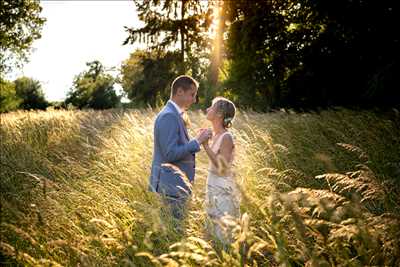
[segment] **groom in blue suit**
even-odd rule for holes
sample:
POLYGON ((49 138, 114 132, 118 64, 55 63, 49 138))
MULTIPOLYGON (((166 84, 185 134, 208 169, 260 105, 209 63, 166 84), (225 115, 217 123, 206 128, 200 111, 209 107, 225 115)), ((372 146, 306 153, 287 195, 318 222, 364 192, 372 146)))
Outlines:
POLYGON ((163 198, 164 202, 170 207, 173 216, 178 219, 183 218, 183 210, 187 199, 191 193, 191 186, 194 180, 195 172, 195 155, 200 149, 200 145, 205 141, 210 138, 211 134, 210 130, 201 130, 194 139, 190 139, 182 115, 196 100, 198 88, 198 82, 189 76, 183 75, 176 78, 171 85, 171 95, 169 100, 165 106, 156 117, 154 128, 154 149, 149 188, 150 191, 159 193, 163 198))

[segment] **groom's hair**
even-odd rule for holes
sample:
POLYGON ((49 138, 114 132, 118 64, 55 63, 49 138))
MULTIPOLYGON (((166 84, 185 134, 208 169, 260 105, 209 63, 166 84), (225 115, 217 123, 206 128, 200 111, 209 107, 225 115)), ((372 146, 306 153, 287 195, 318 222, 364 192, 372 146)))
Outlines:
POLYGON ((192 85, 195 85, 196 88, 198 88, 198 82, 194 79, 191 77, 187 75, 180 75, 172 82, 171 89, 171 96, 173 96, 177 94, 178 88, 182 88, 185 91, 190 90, 192 87, 192 85))

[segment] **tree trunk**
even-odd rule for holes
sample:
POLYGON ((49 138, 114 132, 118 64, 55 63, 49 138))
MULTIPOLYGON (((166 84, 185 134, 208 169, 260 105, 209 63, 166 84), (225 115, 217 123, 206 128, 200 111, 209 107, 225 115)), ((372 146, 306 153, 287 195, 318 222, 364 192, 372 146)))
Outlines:
POLYGON ((223 45, 223 36, 225 29, 225 21, 226 19, 224 6, 224 2, 220 1, 216 3, 218 10, 217 9, 218 15, 218 22, 216 31, 213 44, 213 49, 211 61, 211 66, 210 81, 212 86, 215 87, 218 83, 219 70, 222 63, 223 45))
POLYGON ((185 27, 183 22, 185 15, 185 8, 186 0, 182 0, 181 15, 181 22, 182 22, 180 27, 181 43, 181 73, 184 74, 185 74, 186 69, 185 68, 185 31, 185 27))

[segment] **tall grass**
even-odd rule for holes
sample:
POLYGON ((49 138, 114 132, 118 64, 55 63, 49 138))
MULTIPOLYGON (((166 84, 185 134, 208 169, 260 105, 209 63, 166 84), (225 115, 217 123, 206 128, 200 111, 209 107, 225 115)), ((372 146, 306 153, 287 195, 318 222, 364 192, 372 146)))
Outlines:
MULTIPOLYGON (((1 225, 0 260, 3 265, 142 266, 183 266, 331 266, 400 265, 400 117, 394 112, 383 116, 366 110, 361 112, 342 110, 303 114, 280 112, 266 114, 240 112, 232 128, 236 141, 236 177, 242 190, 241 219, 231 222, 235 227, 235 241, 229 249, 223 250, 214 245, 205 232, 204 193, 208 162, 204 151, 198 154, 195 186, 185 222, 185 234, 178 233, 173 226, 160 217, 160 198, 146 191, 152 155, 152 131, 156 110, 127 111, 77 111, 17 112, 1 115, 0 145, 1 225)), ((190 116, 192 121, 191 132, 204 125, 205 117, 202 112, 192 112, 190 116)))

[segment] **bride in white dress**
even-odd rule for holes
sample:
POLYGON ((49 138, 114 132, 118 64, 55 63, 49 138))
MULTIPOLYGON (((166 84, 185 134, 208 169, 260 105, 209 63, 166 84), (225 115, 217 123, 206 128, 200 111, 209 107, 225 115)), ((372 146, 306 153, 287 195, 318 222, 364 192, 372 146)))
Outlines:
POLYGON ((207 142, 202 144, 210 160, 206 191, 206 209, 209 220, 209 229, 212 235, 224 245, 226 245, 232 242, 232 233, 231 224, 227 223, 226 219, 234 219, 240 217, 240 194, 232 170, 232 165, 234 157, 234 141, 233 136, 228 130, 235 115, 235 106, 229 99, 218 97, 212 101, 212 105, 207 110, 207 118, 212 124, 213 136, 211 145, 207 142))

